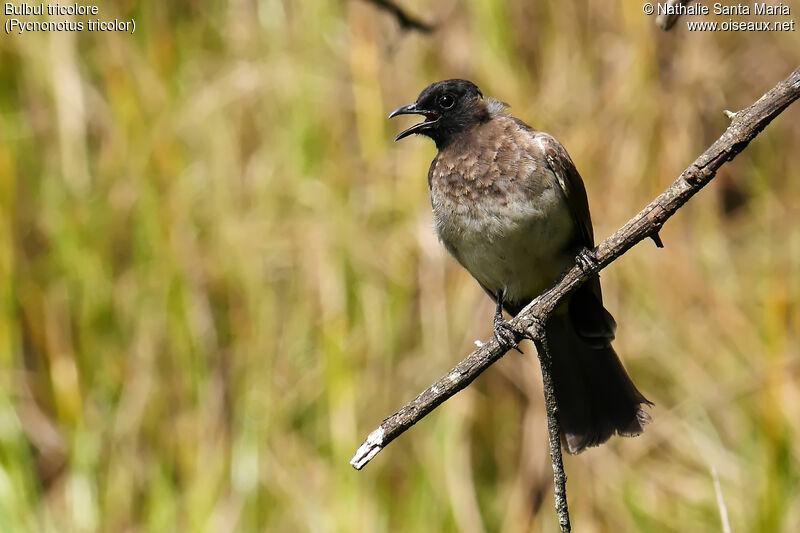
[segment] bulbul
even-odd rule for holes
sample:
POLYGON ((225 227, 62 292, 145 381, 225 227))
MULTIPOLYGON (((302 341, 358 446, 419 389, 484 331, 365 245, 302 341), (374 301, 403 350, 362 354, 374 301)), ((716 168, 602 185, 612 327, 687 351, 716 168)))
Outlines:
MULTIPOLYGON (((507 105, 492 98, 484 99, 478 87, 469 81, 456 79, 437 82, 424 89, 414 103, 395 109, 388 118, 408 114, 422 115, 426 119, 398 134, 396 141, 417 133, 433 139, 439 152, 429 168, 428 178, 436 232, 447 250, 477 281, 495 302, 494 334, 505 347, 516 347, 521 335, 503 318, 503 310, 515 316, 533 299, 554 283, 578 255, 594 248, 593 230, 584 183, 566 150, 552 135, 536 130, 506 112, 507 105)), ((603 305, 599 277, 595 276, 581 287, 550 316, 544 327, 552 360, 552 372, 564 448, 572 454, 607 441, 612 435, 636 436, 651 419, 643 405, 652 405, 633 384, 611 345, 617 325, 603 305)))

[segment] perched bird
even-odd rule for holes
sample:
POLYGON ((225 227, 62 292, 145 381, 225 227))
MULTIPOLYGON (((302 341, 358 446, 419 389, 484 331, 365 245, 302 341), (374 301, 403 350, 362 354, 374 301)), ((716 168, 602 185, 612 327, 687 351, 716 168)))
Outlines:
MULTIPOLYGON (((456 79, 434 83, 422 91, 415 102, 392 111, 389 118, 407 114, 423 115, 426 119, 398 134, 396 141, 416 133, 433 139, 439 151, 429 169, 428 178, 436 232, 443 245, 495 301, 494 332, 500 343, 514 348, 522 337, 503 317, 503 310, 515 316, 533 299, 554 283, 579 254, 585 254, 595 246, 585 186, 568 153, 554 137, 531 127, 506 112, 507 105, 492 98, 484 99, 478 87, 469 81, 456 79)), ((637 436, 651 419, 642 404, 652 405, 635 387, 611 346, 617 324, 603 305, 599 277, 593 277, 554 312, 544 326, 553 364, 552 371, 564 448, 572 454, 605 442, 614 434, 637 436)))

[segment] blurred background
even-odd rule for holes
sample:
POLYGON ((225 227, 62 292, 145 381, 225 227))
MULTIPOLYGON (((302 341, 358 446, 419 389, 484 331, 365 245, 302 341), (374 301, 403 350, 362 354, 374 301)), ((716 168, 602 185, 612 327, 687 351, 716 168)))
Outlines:
MULTIPOLYGON (((598 240, 607 236, 673 181, 728 125, 722 110, 746 107, 800 64, 800 33, 689 33, 684 22, 663 34, 635 1, 572 2, 396 0, 409 14, 436 26, 432 34, 401 28, 395 15, 365 0, 312 1, 124 2, 100 5, 101 19, 136 19, 136 33, 36 33, 0 36, 0 531, 14 531, 551 532, 557 530, 537 359, 531 344, 504 359, 357 472, 347 463, 368 432, 489 336, 493 306, 474 281, 444 251, 433 234, 426 179, 435 146, 419 136, 395 145, 391 139, 413 120, 386 121, 389 110, 412 101, 430 81, 463 76, 509 104, 514 115, 562 140, 585 179, 598 240)), ((663 229, 664 250, 644 241, 603 273, 606 304, 619 323, 616 346, 634 381, 655 406, 647 433, 566 458, 571 516, 578 531, 722 531, 720 509, 725 506, 733 531, 800 531, 800 104, 786 111, 663 229)))

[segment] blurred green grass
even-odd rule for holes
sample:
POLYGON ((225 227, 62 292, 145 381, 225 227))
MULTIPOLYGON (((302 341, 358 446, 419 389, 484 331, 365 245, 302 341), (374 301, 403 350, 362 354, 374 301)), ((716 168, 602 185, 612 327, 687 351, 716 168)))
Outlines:
MULTIPOLYGON (((36 34, 0 37, 0 295, 0 531, 556 531, 537 365, 530 346, 525 356, 511 356, 388 448, 363 472, 355 473, 347 462, 368 431, 467 353, 475 339, 489 335, 491 305, 473 281, 447 257, 432 233, 425 174, 435 148, 419 139, 395 145, 386 113, 438 78, 466 77, 511 105, 516 116, 557 136, 568 148, 587 184, 598 238, 609 234, 661 190, 727 126, 721 110, 745 107, 800 63, 798 34, 659 32, 635 1, 595 3, 447 2, 432 8, 416 0, 401 3, 439 28, 432 36, 402 32, 389 15, 363 2, 234 2, 121 3, 100 7, 107 17, 137 18, 136 34, 36 34)), ((800 274, 800 109, 790 108, 664 228, 665 251, 640 245, 603 273, 607 303, 619 322, 617 348, 639 387, 657 404, 647 433, 567 459, 572 520, 580 531, 721 530, 711 470, 716 470, 734 531, 800 531, 800 274)))

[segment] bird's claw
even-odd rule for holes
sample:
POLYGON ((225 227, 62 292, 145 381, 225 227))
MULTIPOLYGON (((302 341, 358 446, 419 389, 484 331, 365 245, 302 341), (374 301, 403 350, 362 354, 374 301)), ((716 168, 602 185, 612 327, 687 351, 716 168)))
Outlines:
POLYGON ((501 316, 495 316, 494 321, 494 334, 499 344, 507 349, 514 349, 521 354, 524 353, 519 347, 519 342, 526 337, 525 333, 515 327, 501 316))

